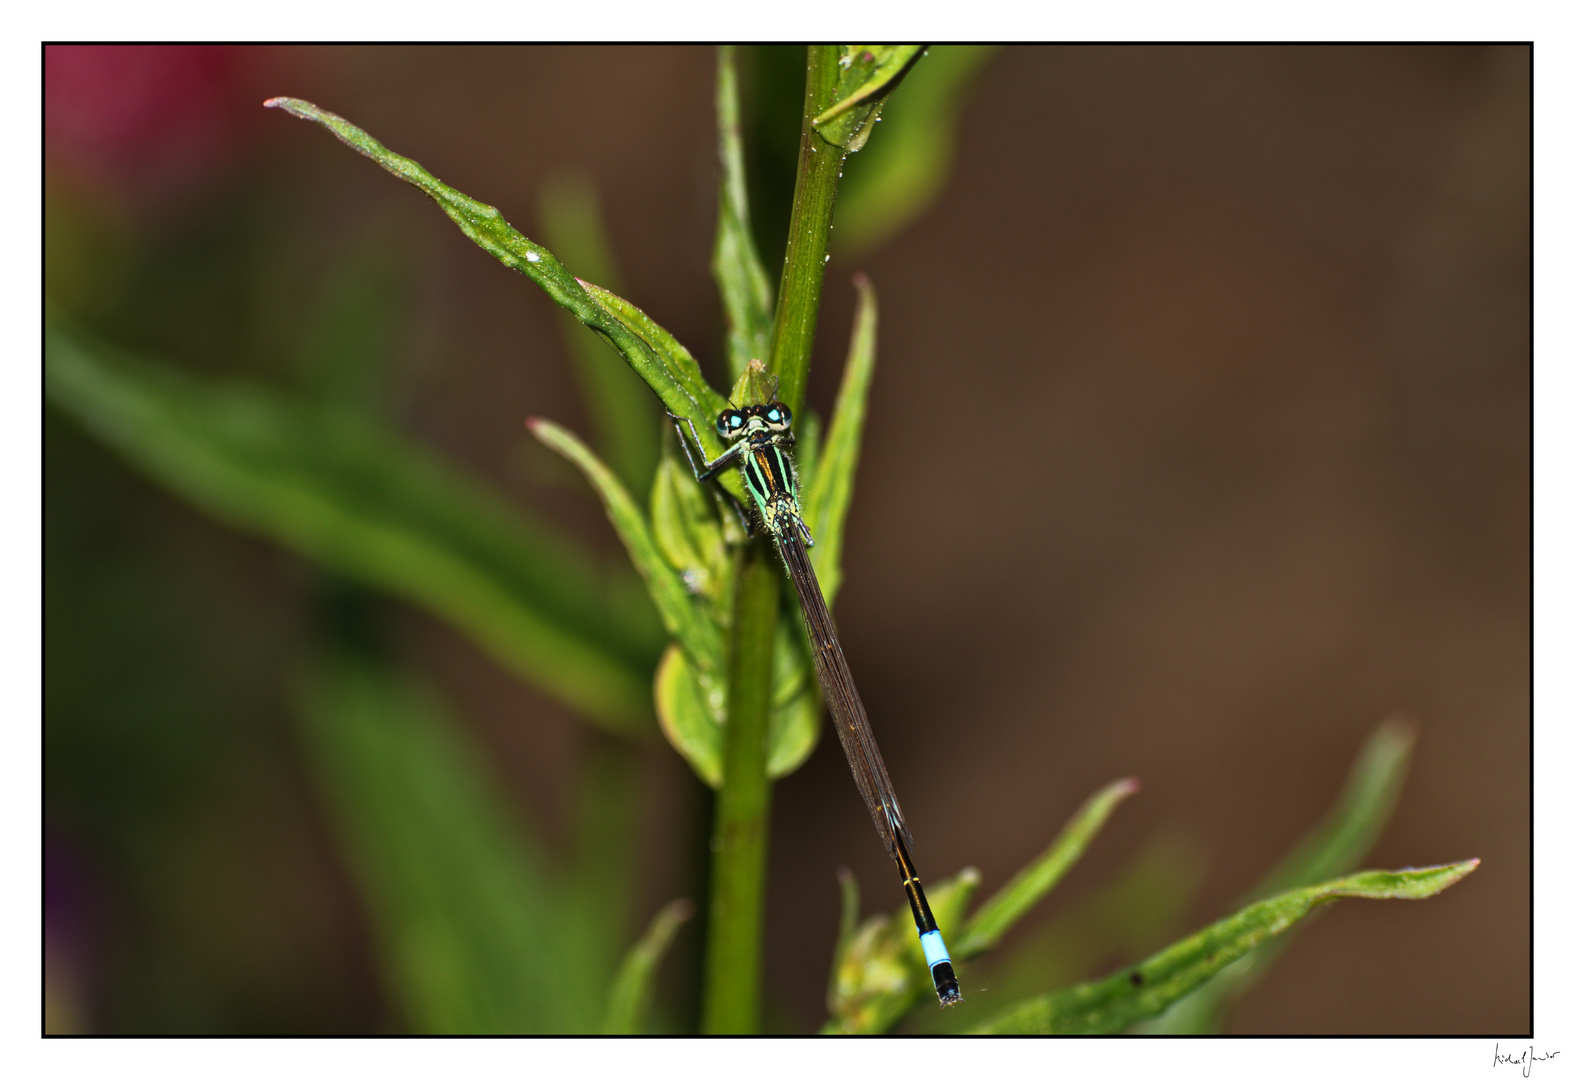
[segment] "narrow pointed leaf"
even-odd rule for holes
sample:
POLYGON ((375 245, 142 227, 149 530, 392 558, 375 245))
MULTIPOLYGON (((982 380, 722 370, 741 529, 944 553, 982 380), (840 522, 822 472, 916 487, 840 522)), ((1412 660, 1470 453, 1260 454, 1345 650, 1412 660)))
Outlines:
POLYGON ((805 520, 817 542, 811 553, 828 607, 833 603, 842 579, 841 559, 846 516, 851 500, 855 473, 861 450, 868 395, 874 367, 877 321, 875 294, 867 278, 859 273, 854 280, 858 295, 853 334, 834 410, 823 444, 818 449, 804 495, 805 520))
POLYGON ((140 468, 206 512, 233 526, 268 537, 357 581, 394 593, 450 621, 507 668, 605 726, 625 733, 651 729, 647 674, 660 648, 660 631, 642 597, 635 608, 607 588, 582 554, 475 482, 358 413, 295 401, 259 386, 201 379, 166 365, 151 364, 53 329, 46 338, 46 387, 50 399, 140 468))
POLYGON ((839 923, 838 954, 844 949, 852 937, 858 925, 860 910, 860 889, 856 878, 852 872, 845 867, 838 871, 838 876, 841 898, 841 913, 839 923))
POLYGON ((717 232, 711 268, 721 294, 728 332, 729 375, 736 380, 750 360, 769 356, 772 303, 772 289, 756 248, 750 222, 745 179, 735 53, 734 46, 721 46, 718 51, 718 79, 716 97, 719 154, 722 166, 717 232))
POLYGON ((580 469, 601 499, 609 519, 647 587, 666 628, 679 641, 692 661, 703 671, 718 671, 722 663, 722 642, 720 632, 690 594, 679 574, 662 558, 644 515, 612 472, 580 440, 564 428, 538 417, 527 421, 530 430, 540 441, 566 458, 580 469))
MULTIPOLYGON (((559 310, 560 326, 585 405, 596 435, 595 445, 599 453, 632 491, 646 489, 657 463, 660 438, 659 414, 646 389, 629 376, 626 364, 605 338, 583 326, 567 309, 559 310)), ((576 268, 578 275, 617 291, 622 288, 611 244, 606 235, 594 184, 589 178, 568 172, 552 179, 543 186, 538 202, 543 232, 562 261, 576 268)))
MULTIPOLYGON (((672 413, 692 418, 700 426, 710 402, 695 384, 704 385, 696 367, 691 378, 676 372, 639 335, 594 298, 551 252, 517 232, 496 208, 473 199, 443 184, 417 162, 388 150, 374 138, 341 117, 299 99, 277 97, 264 103, 324 126, 340 140, 430 196, 472 241, 506 266, 527 276, 584 324, 608 339, 672 413)), ((715 408, 703 422, 714 420, 715 408)))
POLYGON ((563 905, 557 917, 557 933, 577 937, 576 950, 586 968, 582 976, 595 986, 610 987, 624 956, 628 936, 635 927, 637 893, 646 812, 640 783, 645 757, 644 748, 611 739, 593 738, 582 740, 568 781, 571 787, 572 855, 564 867, 563 905))
MULTIPOLYGON (((672 414, 688 419, 694 426, 692 432, 686 424, 685 433, 698 438, 707 460, 714 460, 726 447, 716 432, 714 425, 717 416, 729 403, 707 383, 690 352, 667 331, 637 307, 608 290, 587 282, 581 282, 587 293, 609 317, 641 343, 682 393, 676 401, 663 397, 663 402, 672 414)), ((740 500, 748 499, 736 470, 729 469, 716 478, 717 482, 740 500)))
POLYGON ((308 757, 325 797, 331 823, 368 909, 385 987, 413 1032, 450 1034, 589 1033, 596 1029, 605 988, 584 983, 587 966, 575 949, 576 939, 557 931, 562 893, 542 851, 457 725, 431 694, 364 661, 340 656, 319 668, 301 692, 301 717, 308 757))
POLYGON ((970 964, 970 982, 990 988, 984 1010, 952 1010, 910 1018, 915 1034, 959 1034, 972 1028, 1002 1006, 1068 987, 1096 972, 1114 956, 1140 958, 1178 939, 1203 879, 1203 855, 1180 833, 1152 837, 1114 877, 1063 901, 1028 933, 989 954, 988 962, 970 964))
POLYGON ((1255 903, 1137 964, 1110 977, 1030 1000, 974 1030, 980 1034, 1109 1034, 1124 1031, 1140 1021, 1156 1015, 1258 945, 1294 927, 1316 907, 1340 898, 1421 899, 1437 894, 1474 870, 1480 861, 1475 859, 1443 866, 1395 871, 1368 871, 1286 893, 1255 903))
POLYGON ((1078 860, 1118 805, 1138 790, 1139 784, 1130 778, 1111 783, 1089 798, 1079 809, 1052 844, 1033 862, 1022 870, 971 917, 954 950, 955 957, 966 959, 994 947, 1008 930, 1057 884, 1078 860))
POLYGON ((693 916, 694 904, 686 899, 678 899, 669 903, 656 915, 643 938, 633 947, 624 962, 613 985, 602 1030, 606 1035, 636 1035, 642 1033, 649 1007, 654 979, 659 963, 681 925, 693 916))
POLYGON ((1248 899, 1255 899, 1314 883, 1350 871, 1364 858, 1385 828, 1401 793, 1418 732, 1414 723, 1398 715, 1379 724, 1362 748, 1333 807, 1287 857, 1257 885, 1248 899))
MULTIPOLYGON (((707 448, 711 457, 723 447, 711 426, 717 413, 728 404, 706 381, 691 353, 668 331, 639 308, 607 289, 583 280, 582 285, 588 296, 616 322, 636 338, 654 357, 667 377, 682 388, 683 401, 701 408, 705 431, 709 431, 713 441, 707 448)), ((690 413, 674 408, 674 412, 685 415, 690 413)))
POLYGON ((918 45, 845 45, 839 47, 840 73, 833 103, 812 120, 815 128, 830 142, 856 152, 868 137, 868 128, 879 109, 880 99, 890 92, 922 54, 925 47, 918 45))
POLYGON ((841 908, 838 936, 828 980, 826 998, 828 1011, 835 1015, 838 1000, 837 991, 840 958, 846 953, 858 928, 860 910, 860 891, 856 877, 848 868, 842 867, 837 871, 841 898, 841 908))
MULTIPOLYGON (((1400 795, 1417 735, 1414 723, 1400 717, 1390 717, 1374 730, 1354 763, 1341 794, 1322 820, 1273 871, 1260 882, 1246 899, 1254 900, 1346 873, 1358 865, 1381 834, 1400 795)), ((1143 1028, 1150 1033, 1203 1033, 1219 1030, 1229 1006, 1260 979, 1294 937, 1289 933, 1250 952, 1143 1028)))
MULTIPOLYGON (((693 356, 666 328, 618 294, 589 282, 580 282, 587 295, 615 321, 647 348, 665 373, 684 391, 680 409, 667 405, 681 416, 693 416, 693 409, 699 408, 699 419, 704 420, 704 430, 710 430, 715 439, 715 431, 711 426, 719 411, 729 406, 706 380, 693 356)), ((712 446, 721 450, 721 442, 718 438, 712 446)))
MULTIPOLYGON (((934 987, 907 905, 890 914, 870 918, 843 942, 834 961, 829 1007, 831 1015, 821 1034, 873 1034, 888 1031, 925 998, 934 1006, 934 987)), ((980 878, 976 869, 969 868, 927 890, 935 920, 942 930, 959 924, 980 878)))

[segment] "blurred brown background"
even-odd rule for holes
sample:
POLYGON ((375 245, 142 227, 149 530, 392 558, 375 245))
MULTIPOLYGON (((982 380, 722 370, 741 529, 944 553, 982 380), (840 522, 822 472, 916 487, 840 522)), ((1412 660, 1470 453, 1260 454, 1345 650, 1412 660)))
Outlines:
MULTIPOLYGON (((868 272, 881 298, 879 361, 848 537, 839 624, 932 880, 976 865, 990 891, 1039 851, 1089 792, 1120 775, 1144 782, 1014 947, 1159 846, 1198 871, 1177 932, 1222 915, 1325 811, 1367 732, 1396 709, 1420 721, 1415 765, 1393 821, 1366 865, 1391 868, 1481 857, 1476 874, 1425 904, 1343 902, 1310 926, 1233 1017, 1235 1033, 1513 1033, 1529 1031, 1530 52, 1525 48, 1013 48, 987 67, 965 112, 953 179, 935 208, 879 251, 829 264, 811 400, 828 410, 851 322, 851 272, 868 272)), ((46 269, 53 301, 121 344, 223 373, 278 378, 310 272, 367 245, 383 253, 410 320, 394 342, 393 413, 418 438, 618 557, 593 497, 525 436, 527 414, 586 429, 550 300, 472 245, 426 200, 313 128, 260 105, 286 93, 341 113, 535 236, 541 186, 567 168, 594 178, 629 296, 719 372, 721 315, 707 268, 714 220, 713 53, 705 48, 396 48, 118 49, 46 58, 46 269), (136 303, 154 275, 170 304, 136 303)), ((77 1029, 96 1031, 393 1031, 360 907, 300 764, 288 703, 312 571, 290 554, 217 526, 146 481, 46 407, 46 906, 50 983, 77 1029)), ((896 908, 901 896, 830 736, 775 792, 767 964, 772 1028, 802 1031, 820 1023, 842 865, 859 875, 867 909, 896 908)), ((522 686, 429 616, 390 603, 407 664, 436 678, 482 737, 520 806, 551 834, 564 826, 565 774, 589 735, 571 713, 522 686)), ((674 752, 649 751, 641 920, 672 895, 702 896, 707 797, 674 752)), ((691 996, 700 933, 681 933, 664 986, 691 996)))

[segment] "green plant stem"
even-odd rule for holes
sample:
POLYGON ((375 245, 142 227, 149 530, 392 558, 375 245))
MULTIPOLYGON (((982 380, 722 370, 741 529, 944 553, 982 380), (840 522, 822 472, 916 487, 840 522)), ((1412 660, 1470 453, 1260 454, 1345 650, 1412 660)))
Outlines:
POLYGON ((709 1034, 752 1034, 758 1029, 765 870, 769 823, 770 786, 766 775, 773 647, 777 618, 781 574, 763 537, 743 550, 737 579, 729 667, 728 717, 724 735, 724 776, 716 807, 704 1003, 703 1030, 709 1034))
MULTIPOLYGON (((729 656, 728 718, 724 738, 724 777, 717 803, 702 1027, 708 1034, 748 1034, 758 1030, 763 914, 770 790, 766 772, 773 641, 777 623, 781 574, 763 537, 743 551, 737 581, 729 656)), ((814 337, 834 200, 845 152, 815 132, 811 120, 832 103, 838 70, 836 46, 810 46, 808 56, 800 155, 786 257, 771 338, 771 370, 779 377, 778 398, 796 411, 802 404, 814 337)))
POLYGON ((813 346, 833 208, 847 149, 828 142, 812 125, 812 119, 832 104, 839 70, 837 46, 809 46, 805 98, 797 176, 784 267, 771 336, 771 371, 779 377, 778 399, 796 412, 802 407, 813 346))

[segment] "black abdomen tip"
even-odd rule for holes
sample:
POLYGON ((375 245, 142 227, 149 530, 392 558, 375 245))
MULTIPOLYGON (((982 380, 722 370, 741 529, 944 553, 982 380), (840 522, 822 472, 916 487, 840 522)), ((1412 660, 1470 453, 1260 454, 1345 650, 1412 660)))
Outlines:
POLYGON ((949 962, 943 961, 931 967, 931 972, 940 1004, 943 1007, 954 1005, 963 1001, 952 966, 949 962))

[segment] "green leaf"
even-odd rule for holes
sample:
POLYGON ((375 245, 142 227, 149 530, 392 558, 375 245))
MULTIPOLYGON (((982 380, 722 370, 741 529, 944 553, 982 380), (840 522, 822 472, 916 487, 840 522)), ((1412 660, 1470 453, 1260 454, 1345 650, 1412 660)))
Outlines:
POLYGON ((1317 906, 1339 898, 1420 899, 1435 895, 1473 871, 1480 862, 1475 859, 1443 866, 1395 871, 1369 871, 1289 892, 1255 903, 1137 964, 1110 977, 1030 1000, 974 1030, 979 1034, 1109 1034, 1124 1031, 1140 1021, 1156 1015, 1258 945, 1292 928, 1317 906))
MULTIPOLYGON (((1398 799, 1406 775, 1417 732, 1414 723, 1397 715, 1382 722, 1368 739, 1351 770, 1340 796, 1318 825, 1245 898, 1250 901, 1346 873, 1358 865, 1381 834, 1398 799)), ((1144 1027, 1149 1033, 1200 1033, 1217 1031, 1222 1026, 1227 1008, 1261 978, 1294 936, 1288 934, 1252 951, 1144 1027)))
POLYGON ((1052 844, 1033 862, 1022 870, 971 917, 953 952, 958 959, 968 959, 994 947, 1008 930, 1057 884, 1078 860, 1116 807, 1139 788, 1138 782, 1130 778, 1113 782, 1091 796, 1075 814, 1052 844))
POLYGON ((665 455, 659 463, 651 494, 650 511, 652 534, 664 558, 679 573, 688 591, 709 601, 713 620, 724 626, 730 613, 727 609, 733 579, 734 563, 727 545, 722 524, 714 510, 714 500, 693 478, 692 471, 665 455))
POLYGON ((934 204, 946 187, 955 159, 962 111, 972 86, 1000 47, 992 45, 946 45, 929 47, 923 64, 916 66, 904 82, 900 102, 881 113, 879 139, 848 164, 838 201, 833 247, 837 259, 857 259, 892 237, 934 204))
POLYGON ((1401 793, 1417 735, 1415 723, 1397 715, 1380 722, 1359 753, 1338 799, 1318 824, 1277 867, 1257 885, 1247 899, 1252 900, 1322 880, 1351 870, 1364 858, 1386 826, 1401 793))
POLYGON ((777 399, 780 379, 768 371, 765 362, 759 359, 751 359, 735 382, 728 399, 733 408, 765 404, 777 399))
POLYGON ((853 277, 858 296, 853 333, 833 414, 823 445, 816 448, 804 497, 805 519, 817 543, 811 552, 828 608, 833 603, 842 579, 841 559, 845 520, 852 496, 853 478, 860 454, 868 394, 873 372, 876 340, 877 308, 873 288, 862 273, 853 277))
MULTIPOLYGON (((798 693, 790 695, 779 704, 779 694, 783 685, 792 686, 793 672, 785 678, 780 676, 774 681, 772 713, 770 718, 767 775, 774 780, 793 772, 803 764, 815 747, 820 731, 820 699, 808 685, 804 674, 807 662, 792 643, 786 647, 797 657, 797 680, 801 687, 798 693)), ((782 620, 777 629, 777 646, 780 652, 784 642, 795 642, 800 631, 797 624, 782 620)))
MULTIPOLYGON (((633 335, 655 358, 665 376, 681 387, 684 396, 680 403, 698 404, 705 411, 700 414, 709 429, 717 413, 727 406, 727 402, 705 380, 698 364, 690 353, 673 335, 633 304, 608 290, 588 282, 580 282, 587 294, 620 326, 633 335)), ((723 446, 712 428, 715 450, 723 446)), ((675 408, 679 415, 690 415, 675 408)))
MULTIPOLYGON (((1135 781, 1128 779, 1111 783, 1092 796, 1079 808, 1050 847, 990 899, 952 937, 951 954, 955 963, 970 959, 995 946, 1003 935, 1066 874, 1079 858, 1118 804, 1139 788, 1135 781)), ((863 1026, 876 1019, 887 1028, 921 997, 919 984, 903 981, 900 992, 873 993, 875 987, 891 984, 891 969, 877 966, 865 975, 844 979, 849 988, 843 996, 852 1003, 843 1022, 848 1030, 885 1030, 863 1026)), ((942 930, 959 922, 939 920, 942 930)), ((832 1005, 834 1018, 840 1015, 836 1004, 832 1005)), ((969 870, 974 884, 978 875, 969 870)), ((960 920, 962 906, 955 911, 960 920)), ((932 985, 926 978, 922 986, 932 985)))
POLYGON ((838 878, 842 901, 837 944, 837 952, 839 956, 857 929, 860 907, 860 892, 856 877, 845 867, 838 870, 838 878))
POLYGON ((646 756, 643 747, 593 734, 581 741, 569 782, 572 789, 572 854, 564 869, 563 907, 556 918, 560 933, 580 936, 584 960, 591 965, 586 973, 601 986, 611 985, 633 930, 645 817, 640 780, 646 756))
POLYGON ((307 754, 322 788, 332 824, 370 914, 385 984, 413 1032, 447 1034, 591 1033, 599 1020, 605 985, 592 985, 581 938, 561 932, 562 893, 542 853, 472 746, 431 694, 364 661, 341 657, 325 664, 307 681, 300 698, 307 754))
MULTIPOLYGON (((716 622, 691 594, 684 573, 669 563, 644 517, 613 474, 573 434, 547 421, 533 418, 527 423, 536 437, 580 468, 602 499, 609 518, 647 586, 666 627, 678 640, 684 655, 665 654, 655 679, 655 700, 663 733, 705 782, 716 788, 723 778, 721 724, 727 715, 721 632, 716 622)), ((819 730, 818 702, 807 688, 807 662, 794 644, 797 627, 779 619, 773 658, 773 692, 767 763, 768 775, 778 776, 798 767, 813 749, 819 730)), ((680 528, 670 520, 679 513, 654 499, 661 506, 665 543, 685 559, 680 528)))
POLYGON ((665 627, 679 642, 698 669, 706 673, 720 671, 723 663, 722 640, 718 627, 692 598, 681 576, 662 557, 643 514, 613 473, 574 435, 558 425, 539 418, 529 418, 526 425, 539 440, 578 467, 601 498, 608 517, 648 589, 665 627))
MULTIPOLYGON (((595 447, 630 489, 642 490, 648 485, 657 461, 660 431, 655 410, 645 389, 630 377, 625 364, 604 338, 586 329, 568 310, 560 310, 560 324, 586 408, 596 434, 595 447)), ((579 275, 614 290, 622 290, 611 245, 605 234, 594 181, 576 173, 562 173, 545 182, 539 197, 540 218, 547 240, 565 263, 575 266, 579 275)))
POLYGON ((613 985, 602 1030, 605 1035, 641 1035, 649 1005, 654 977, 659 963, 680 926, 694 915, 694 904, 686 899, 679 899, 669 903, 656 915, 645 935, 629 952, 613 985))
MULTIPOLYGON (((1056 904, 1055 910, 1029 932, 969 965, 969 983, 989 987, 990 999, 984 1004, 1017 1002, 1070 985, 1101 970, 1111 957, 1140 957, 1153 952, 1176 939, 1203 877, 1203 855, 1184 835, 1172 833, 1151 837, 1111 879, 1056 904)), ((962 1010, 909 1016, 908 1027, 915 1034, 959 1034, 978 1024, 981 1013, 962 1010)))
POLYGON ((722 298, 728 332, 729 377, 737 379, 751 359, 765 359, 769 356, 772 308, 772 289, 756 248, 751 227, 745 178, 735 53, 733 45, 719 47, 716 101, 719 154, 722 166, 716 239, 711 267, 722 298))
POLYGON ((252 384, 207 381, 51 330, 46 337, 46 388, 51 400, 142 469, 205 511, 233 526, 268 537, 354 580, 394 593, 450 621, 505 667, 611 730, 629 733, 651 730, 647 675, 660 647, 660 632, 643 597, 608 590, 584 555, 478 484, 363 416, 322 405, 297 402, 252 384))
MULTIPOLYGON (((658 665, 655 681, 656 710, 664 734, 707 786, 720 789, 724 775, 724 750, 722 726, 726 713, 725 680, 696 672, 681 649, 671 646, 658 665)), ((781 655, 788 649, 796 650, 797 625, 783 618, 779 623, 775 645, 773 695, 768 733, 767 776, 776 779, 797 769, 814 749, 820 730, 820 702, 801 672, 805 662, 800 654, 796 662, 781 655)))
POLYGON ((696 672, 686 659, 683 650, 673 644, 664 654, 657 668, 654 683, 654 693, 659 723, 668 741, 689 764, 699 778, 711 788, 720 789, 723 777, 723 732, 716 713, 724 712, 726 703, 725 684, 719 679, 703 687, 696 672))
MULTIPOLYGON (((881 1033, 890 1029, 925 996, 934 1003, 934 987, 908 906, 890 914, 873 917, 844 939, 835 957, 828 1007, 832 1016, 821 1030, 821 1034, 858 1034, 881 1033)), ((978 870, 968 868, 928 890, 928 899, 938 927, 957 926, 979 881, 978 870)), ((844 881, 844 922, 850 921, 847 911, 850 889, 844 881)), ((851 891, 853 905, 857 903, 856 885, 851 891)))
POLYGON ((837 997, 837 983, 839 968, 838 959, 843 956, 850 945, 857 930, 860 905, 860 892, 856 877, 848 868, 842 866, 837 873, 841 896, 841 907, 838 936, 834 953, 834 960, 828 975, 827 995, 828 1009, 834 1010, 837 997))
POLYGON ((871 122, 878 113, 881 98, 890 92, 924 52, 924 45, 844 45, 839 47, 839 65, 841 69, 834 95, 834 103, 814 118, 813 125, 826 140, 853 152, 859 150, 867 139, 871 122))
MULTIPOLYGON (((717 416, 729 403, 705 381, 697 363, 687 349, 667 331, 634 305, 605 289, 583 281, 586 291, 615 321, 644 345, 684 394, 679 407, 664 399, 669 411, 690 421, 694 426, 685 425, 685 431, 698 440, 708 460, 713 460, 726 449, 714 426, 717 416)), ((741 500, 747 500, 747 495, 736 470, 727 470, 715 481, 741 500)))
MULTIPOLYGON (((277 97, 265 102, 265 106, 281 108, 295 116, 321 124, 343 142, 430 196, 470 239, 504 265, 527 276, 588 327, 607 338, 672 413, 690 418, 702 429, 712 423, 720 407, 690 358, 691 371, 674 371, 670 356, 658 356, 650 343, 602 303, 545 248, 529 240, 512 227, 495 207, 479 202, 443 184, 418 163, 388 150, 371 136, 343 118, 300 99, 277 97)), ((612 294, 594 290, 603 298, 612 294)))

